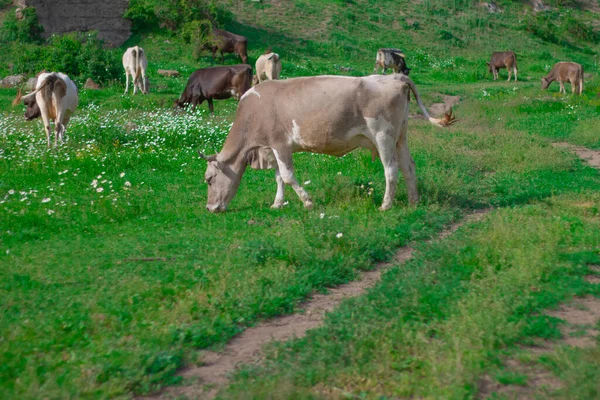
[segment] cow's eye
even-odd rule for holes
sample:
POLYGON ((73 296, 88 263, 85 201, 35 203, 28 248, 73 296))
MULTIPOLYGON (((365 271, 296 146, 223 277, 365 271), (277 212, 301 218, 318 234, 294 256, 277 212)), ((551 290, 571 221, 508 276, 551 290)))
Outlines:
POLYGON ((206 179, 207 184, 210 185, 211 185, 211 183, 213 179, 213 177, 210 177, 206 179))

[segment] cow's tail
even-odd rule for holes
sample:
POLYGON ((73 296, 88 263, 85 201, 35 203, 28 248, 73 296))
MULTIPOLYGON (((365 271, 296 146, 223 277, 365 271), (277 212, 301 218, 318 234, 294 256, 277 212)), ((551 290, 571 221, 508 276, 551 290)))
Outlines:
POLYGON ((419 94, 415 84, 411 79, 404 75, 399 75, 398 78, 409 85, 410 89, 415 97, 416 100, 419 107, 428 121, 437 126, 444 127, 454 124, 457 120, 452 114, 452 109, 447 113, 446 113, 442 119, 434 118, 430 115, 425 107, 422 102, 419 94))
POLYGON ((50 82, 47 78, 40 86, 40 87, 31 92, 24 96, 22 94, 20 88, 18 91, 16 98, 13 100, 12 105, 14 106, 18 105, 21 101, 26 101, 33 97, 39 92, 45 88, 50 82))
POLYGON ((581 66, 581 73, 579 81, 579 94, 582 94, 583 90, 584 82, 584 68, 585 67, 581 66))
POLYGON ((134 79, 134 87, 140 73, 139 56, 140 51, 139 47, 135 46, 133 50, 134 57, 135 73, 133 81, 134 79))

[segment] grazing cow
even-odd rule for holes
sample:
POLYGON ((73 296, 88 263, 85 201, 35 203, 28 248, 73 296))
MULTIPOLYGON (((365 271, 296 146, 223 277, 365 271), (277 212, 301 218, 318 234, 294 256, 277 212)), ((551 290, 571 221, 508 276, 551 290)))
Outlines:
POLYGON ((507 52, 493 52, 490 62, 487 62, 489 72, 493 74, 494 80, 498 80, 498 70, 502 68, 507 68, 508 74, 508 82, 511 78, 511 68, 514 73, 514 77, 515 83, 517 80, 517 66, 516 55, 512 50, 507 52))
POLYGON ((133 82, 133 94, 136 94, 139 87, 143 94, 148 93, 148 84, 146 76, 147 64, 147 58, 144 49, 138 46, 135 46, 127 49, 124 54, 122 60, 126 76, 126 83, 125 94, 127 94, 129 85, 129 76, 131 75, 133 82))
POLYGON ((307 152, 341 156, 359 147, 369 149, 374 157, 379 156, 384 166, 386 182, 386 190, 381 210, 389 209, 395 196, 399 167, 404 175, 408 189, 408 198, 413 203, 418 201, 417 183, 415 175, 415 166, 408 149, 407 132, 409 112, 409 97, 411 90, 425 117, 432 123, 439 126, 446 126, 455 122, 450 111, 443 120, 432 118, 423 105, 415 85, 407 76, 400 74, 360 77, 320 76, 268 81, 252 88, 241 98, 234 123, 220 153, 211 156, 199 155, 208 161, 205 177, 208 187, 207 209, 212 212, 225 211, 229 203, 235 195, 247 166, 257 169, 274 168, 277 187, 273 208, 281 208, 284 204, 284 184, 291 185, 306 207, 311 208, 312 202, 307 192, 298 183, 294 174, 292 156, 293 152, 307 152))
POLYGON ((564 86, 564 82, 568 81, 571 83, 572 93, 582 94, 584 79, 584 73, 582 65, 572 62, 559 62, 554 65, 552 69, 541 81, 541 88, 546 90, 553 81, 558 81, 560 88, 560 93, 567 94, 564 86))
POLYGON ((59 140, 63 143, 65 130, 72 114, 75 110, 78 104, 78 98, 77 89, 75 85, 68 76, 62 73, 45 72, 38 75, 35 90, 24 96, 19 93, 13 102, 13 106, 17 104, 22 100, 26 106, 25 119, 32 120, 41 116, 46 134, 48 147, 51 147, 50 136, 50 120, 54 121, 55 125, 55 136, 54 145, 56 146, 59 140))
POLYGON ((217 29, 213 29, 213 40, 205 44, 205 48, 211 49, 213 61, 218 50, 220 53, 222 62, 224 62, 224 57, 223 53, 232 53, 237 54, 242 58, 242 63, 247 64, 247 38, 243 36, 234 34, 224 30, 217 29))
POLYGON ((253 84, 257 84, 263 81, 268 80, 275 80, 279 79, 280 74, 282 67, 281 61, 279 56, 277 53, 269 52, 262 55, 257 59, 256 64, 256 74, 253 79, 253 84))
POLYGON ((410 69, 406 66, 405 56, 401 50, 393 48, 380 48, 377 53, 375 67, 373 73, 376 74, 380 66, 382 69, 382 73, 385 74, 387 68, 392 68, 395 73, 401 72, 406 75, 409 75, 410 69))
POLYGON ((176 106, 183 107, 187 104, 191 104, 195 107, 207 99, 211 115, 214 112, 213 99, 226 99, 233 96, 237 100, 251 87, 252 75, 252 70, 250 65, 242 64, 231 66, 223 66, 211 67, 197 70, 190 76, 185 89, 180 97, 176 102, 176 106))

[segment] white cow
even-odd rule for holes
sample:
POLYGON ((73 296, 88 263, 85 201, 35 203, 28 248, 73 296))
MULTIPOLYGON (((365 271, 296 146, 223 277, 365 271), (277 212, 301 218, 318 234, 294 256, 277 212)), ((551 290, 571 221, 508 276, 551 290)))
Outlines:
POLYGON ((224 211, 236 193, 246 168, 275 168, 277 188, 273 209, 284 206, 284 184, 291 185, 306 207, 311 207, 313 203, 304 188, 296 180, 293 165, 292 154, 296 152, 308 152, 341 156, 357 148, 366 148, 381 159, 385 171, 386 189, 381 209, 386 210, 391 207, 395 196, 399 168, 404 175, 408 189, 408 200, 415 203, 418 199, 417 184, 414 163, 408 148, 408 138, 409 94, 413 93, 425 117, 434 125, 447 126, 454 122, 450 112, 442 120, 431 117, 423 105, 415 85, 408 77, 401 74, 360 77, 320 76, 268 81, 250 89, 241 98, 234 123, 220 153, 209 156, 202 155, 208 162, 205 177, 208 187, 207 209, 212 212, 224 211))
POLYGON ((126 85, 125 94, 127 94, 129 85, 129 75, 131 75, 133 82, 133 94, 137 94, 138 86, 143 93, 148 93, 148 87, 146 75, 147 65, 147 61, 146 54, 143 48, 136 46, 127 49, 123 56, 123 66, 125 70, 126 78, 126 85))
POLYGON ((62 73, 49 72, 38 74, 36 87, 34 91, 24 96, 19 93, 13 102, 13 106, 17 104, 22 100, 27 107, 25 114, 26 120, 32 120, 41 116, 46 134, 48 147, 51 147, 50 138, 50 120, 54 121, 55 125, 55 136, 54 145, 56 146, 59 140, 63 143, 65 130, 72 114, 75 110, 78 104, 78 96, 77 89, 73 81, 66 75, 62 73))
POLYGON ((256 74, 252 82, 255 84, 268 80, 275 80, 279 79, 282 67, 281 61, 279 55, 273 52, 269 52, 260 56, 257 60, 255 65, 256 69, 256 74))

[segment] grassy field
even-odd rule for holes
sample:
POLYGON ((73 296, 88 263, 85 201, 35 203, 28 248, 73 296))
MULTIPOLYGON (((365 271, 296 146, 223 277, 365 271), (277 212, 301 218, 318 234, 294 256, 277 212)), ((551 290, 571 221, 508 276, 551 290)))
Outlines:
MULTIPOLYGON (((371 72, 377 47, 401 47, 427 105, 440 101, 442 94, 461 97, 455 110, 460 122, 444 131, 415 118, 409 121, 409 144, 416 163, 421 203, 410 207, 402 179, 393 210, 378 212, 384 189, 383 167, 364 150, 339 158, 307 154, 294 155, 297 176, 312 196, 316 207, 307 212, 291 190, 285 189, 289 204, 281 210, 269 209, 275 195, 274 171, 248 171, 228 213, 215 216, 205 211, 204 163, 196 152, 218 152, 235 117, 236 101, 217 101, 215 117, 208 116, 206 104, 194 112, 174 112, 171 107, 194 69, 212 64, 209 56, 195 62, 188 44, 165 32, 136 33, 124 46, 140 43, 149 54, 151 95, 123 96, 123 82, 97 91, 80 91, 80 105, 67 130, 68 143, 47 151, 41 122, 24 122, 21 108, 9 106, 16 91, 0 88, 0 388, 0 398, 127 398, 182 381, 175 372, 183 366, 202 362, 198 349, 219 349, 236 334, 262 320, 291 312, 309 295, 357 278, 359 272, 390 258, 396 248, 415 240, 419 252, 414 260, 385 274, 381 283, 367 295, 347 302, 329 316, 324 327, 299 340, 270 346, 264 365, 241 368, 223 398, 475 398, 484 374, 501 381, 527 381, 505 370, 503 360, 514 355, 523 343, 560 338, 559 320, 545 317, 543 311, 581 295, 600 296, 600 289, 582 279, 600 259, 598 171, 551 143, 559 140, 600 150, 598 44, 580 39, 567 25, 571 19, 590 23, 598 14, 576 9, 553 10, 564 23, 550 32, 522 3, 502 2, 503 14, 490 14, 469 2, 321 1, 298 0, 294 2, 223 2, 236 17, 226 28, 249 37, 251 62, 269 45, 283 57, 283 77, 323 74, 365 75, 371 72), (583 97, 559 96, 557 84, 541 92, 539 79, 558 60, 580 61, 589 73, 583 97), (492 50, 515 49, 519 58, 519 82, 492 81, 484 64, 492 50), (469 225, 444 241, 424 242, 471 210, 495 207, 485 220, 469 225), (179 69, 181 78, 161 78, 156 72, 158 68, 179 69)), ((540 359, 528 359, 551 371, 563 383, 556 397, 589 399, 600 396, 597 340, 594 349, 557 348, 540 359)))

